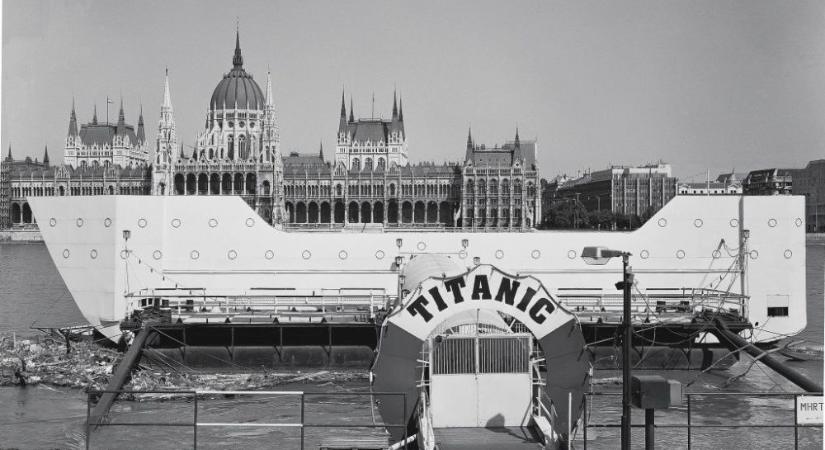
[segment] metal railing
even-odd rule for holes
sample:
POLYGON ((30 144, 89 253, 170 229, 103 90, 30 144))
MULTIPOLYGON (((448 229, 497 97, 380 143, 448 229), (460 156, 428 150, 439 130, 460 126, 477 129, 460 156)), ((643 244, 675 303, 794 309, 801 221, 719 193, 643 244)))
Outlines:
POLYGON ((240 316, 251 319, 256 316, 270 319, 274 317, 296 315, 304 316, 319 315, 350 315, 362 313, 369 319, 373 319, 379 310, 387 308, 394 296, 387 295, 383 289, 365 290, 371 292, 355 293, 346 293, 339 290, 303 295, 296 293, 277 294, 267 290, 251 291, 246 293, 228 295, 210 294, 201 289, 170 288, 161 290, 145 289, 128 293, 125 297, 128 299, 126 307, 127 312, 143 309, 150 306, 155 306, 171 312, 174 319, 196 317, 206 318, 213 316, 222 318, 240 316))
MULTIPOLYGON (((717 313, 728 313, 743 317, 748 297, 742 295, 710 289, 682 288, 664 288, 660 289, 649 289, 643 294, 632 294, 631 308, 633 315, 643 315, 655 318, 691 317, 706 311, 717 313)), ((600 290, 568 290, 557 293, 557 298, 566 307, 577 315, 581 320, 602 321, 607 322, 614 320, 620 323, 623 310, 623 298, 621 294, 604 293, 600 290)))
MULTIPOLYGON (((180 427, 191 428, 193 432, 193 448, 197 449, 198 443, 198 429, 205 427, 243 428, 250 427, 275 428, 298 428, 300 432, 300 449, 305 449, 305 429, 313 428, 402 428, 404 432, 401 448, 408 449, 407 424, 377 423, 368 424, 350 423, 307 423, 306 416, 306 396, 336 396, 347 397, 370 396, 371 400, 374 396, 385 396, 402 397, 402 412, 401 417, 405 417, 407 408, 407 394, 402 392, 314 392, 292 391, 234 391, 190 390, 91 390, 87 393, 87 403, 85 427, 85 445, 87 450, 91 448, 91 433, 96 427, 109 426, 138 427, 180 427), (102 422, 95 424, 90 421, 93 399, 104 393, 127 394, 167 394, 191 398, 193 406, 193 418, 191 422, 102 422), (198 420, 199 402, 199 396, 214 395, 289 396, 300 396, 299 421, 271 423, 261 422, 202 422, 198 420)), ((370 409, 375 406, 371 402, 370 409)))
MULTIPOLYGON (((822 428, 823 424, 813 425, 801 425, 797 423, 797 403, 800 396, 822 395, 822 393, 799 392, 795 393, 773 392, 698 392, 683 394, 685 400, 684 413, 686 422, 679 424, 653 424, 654 429, 685 429, 687 434, 687 448, 691 449, 695 445, 694 438, 696 429, 739 429, 756 428, 785 429, 793 428, 794 434, 793 439, 794 449, 798 449, 800 443, 799 428, 822 428), (698 423, 694 420, 695 408, 698 403, 698 397, 709 397, 717 399, 739 397, 774 398, 784 398, 793 399, 793 423, 718 423, 718 416, 713 416, 717 423, 698 423)), ((588 446, 588 429, 621 428, 620 423, 590 423, 589 418, 589 413, 593 408, 593 402, 592 397, 603 396, 621 396, 622 392, 594 392, 584 394, 583 413, 581 421, 582 445, 585 450, 588 446)), ((667 411, 678 413, 681 408, 671 408, 658 412, 661 414, 667 411)), ((631 428, 645 428, 645 423, 631 424, 631 428)), ((713 444, 718 447, 722 445, 718 441, 713 444)), ((707 448, 706 444, 700 448, 707 448)), ((774 418, 778 414, 774 413, 774 418)), ((774 441, 773 445, 777 445, 774 441)))

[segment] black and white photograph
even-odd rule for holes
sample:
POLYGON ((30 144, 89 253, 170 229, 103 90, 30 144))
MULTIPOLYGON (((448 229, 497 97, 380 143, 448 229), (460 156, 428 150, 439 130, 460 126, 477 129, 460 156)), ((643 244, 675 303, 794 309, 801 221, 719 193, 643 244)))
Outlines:
POLYGON ((515 0, 380 1, 376 0, 2 0, 0 20, 0 449, 198 449, 402 450, 822 449, 825 292, 825 2, 813 0, 515 0))

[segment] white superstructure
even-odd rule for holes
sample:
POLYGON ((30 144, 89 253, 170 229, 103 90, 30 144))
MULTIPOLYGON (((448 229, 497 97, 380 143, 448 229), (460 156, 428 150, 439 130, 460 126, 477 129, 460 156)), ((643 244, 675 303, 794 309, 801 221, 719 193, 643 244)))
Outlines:
POLYGON ((668 289, 706 289, 748 295, 743 314, 754 325, 753 340, 770 342, 799 332, 806 327, 805 245, 804 198, 788 196, 762 197, 676 197, 639 229, 633 232, 541 231, 518 233, 422 232, 287 232, 271 227, 238 196, 181 197, 177 196, 79 196, 29 199, 52 258, 80 310, 91 324, 117 332, 117 323, 131 311, 130 293, 163 288, 199 290, 210 296, 238 296, 272 290, 319 293, 325 290, 370 289, 394 297, 399 285, 396 257, 406 261, 420 253, 445 253, 465 267, 487 262, 509 273, 534 276, 561 298, 569 291, 616 293, 614 283, 621 278, 621 262, 615 260, 603 266, 588 266, 579 256, 585 246, 602 246, 632 252, 631 264, 636 275, 638 296, 668 289))

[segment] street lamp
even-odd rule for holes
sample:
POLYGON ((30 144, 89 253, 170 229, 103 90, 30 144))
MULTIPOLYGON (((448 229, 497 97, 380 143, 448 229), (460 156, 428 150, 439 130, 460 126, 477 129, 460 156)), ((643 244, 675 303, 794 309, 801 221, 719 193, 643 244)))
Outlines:
POLYGON ((621 443, 622 450, 629 450, 631 441, 631 364, 630 357, 632 333, 631 316, 631 287, 633 283, 633 277, 632 269, 629 265, 629 259, 631 253, 618 250, 614 250, 603 247, 585 247, 581 253, 581 258, 589 265, 604 265, 612 258, 621 256, 623 264, 623 281, 616 283, 616 288, 623 291, 623 331, 622 354, 622 385, 623 389, 622 398, 621 443))

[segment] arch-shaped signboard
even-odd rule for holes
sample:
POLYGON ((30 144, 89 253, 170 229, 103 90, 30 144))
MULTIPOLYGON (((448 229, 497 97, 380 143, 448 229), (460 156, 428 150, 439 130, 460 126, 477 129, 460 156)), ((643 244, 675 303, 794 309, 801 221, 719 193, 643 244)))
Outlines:
MULTIPOLYGON (((406 410, 401 418, 402 399, 398 397, 384 396, 380 400, 379 408, 385 423, 408 423, 417 399, 417 385, 422 375, 418 360, 423 343, 440 324, 456 314, 479 309, 497 311, 514 318, 526 326, 539 342, 547 362, 546 387, 556 415, 553 419, 554 431, 559 435, 567 434, 568 406, 572 407, 574 418, 580 414, 583 396, 589 377, 590 359, 576 316, 564 308, 548 291, 538 279, 530 276, 512 276, 490 265, 479 265, 459 276, 431 277, 421 282, 387 318, 383 325, 377 356, 372 370, 375 376, 374 390, 382 392, 406 392, 406 410), (568 405, 568 398, 572 398, 572 405, 568 405)), ((402 438, 402 430, 390 430, 396 439, 402 438)))

